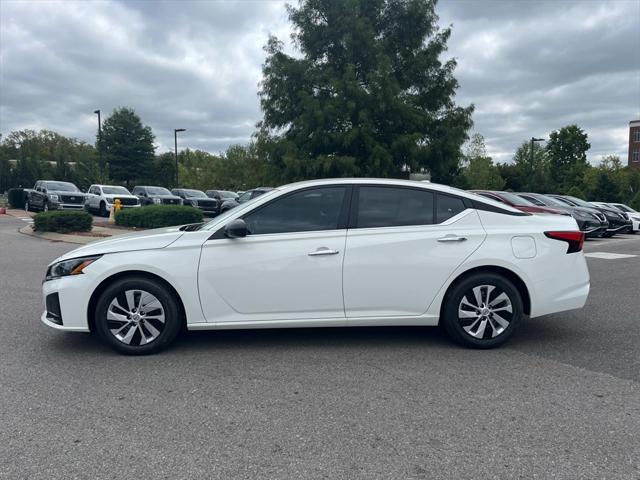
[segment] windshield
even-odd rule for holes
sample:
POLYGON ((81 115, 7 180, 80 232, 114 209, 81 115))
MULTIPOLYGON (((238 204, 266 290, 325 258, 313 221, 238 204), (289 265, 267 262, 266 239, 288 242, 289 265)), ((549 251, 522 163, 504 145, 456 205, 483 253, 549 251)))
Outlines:
POLYGON ((588 208, 594 208, 594 205, 590 203, 575 197, 569 196, 568 195, 567 200, 568 200, 576 205, 588 208))
POLYGON ((229 191, 218 191, 219 195, 223 198, 234 198, 238 196, 233 192, 229 191))
POLYGON ((611 204, 620 210, 624 212, 628 212, 633 213, 636 212, 629 207, 623 204, 611 204))
POLYGON ((184 190, 183 190, 186 197, 193 198, 208 198, 204 192, 196 190, 186 189, 184 190))
POLYGON ((172 195, 170 191, 168 189, 161 187, 147 187, 147 193, 150 195, 172 195))
POLYGON ((504 198, 509 202, 517 206, 533 206, 533 203, 517 195, 510 192, 499 192, 498 195, 504 198))
POLYGON ((45 185, 48 190, 54 191, 77 192, 81 191, 73 184, 65 182, 47 182, 45 185))
POLYGON ((569 206, 575 206, 573 205, 567 201, 565 202, 555 198, 543 195, 538 195, 536 198, 538 199, 543 203, 548 206, 553 206, 565 208, 569 206))
POLYGON ((107 187, 102 187, 102 190, 104 194, 111 195, 115 194, 126 195, 130 195, 130 193, 126 188, 117 186, 109 186, 107 187))

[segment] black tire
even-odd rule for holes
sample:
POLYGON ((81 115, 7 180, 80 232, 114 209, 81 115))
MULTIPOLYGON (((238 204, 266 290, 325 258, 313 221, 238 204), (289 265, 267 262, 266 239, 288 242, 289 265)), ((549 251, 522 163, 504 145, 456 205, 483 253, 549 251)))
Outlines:
POLYGON ((443 301, 443 312, 440 324, 444 324, 446 332, 453 340, 466 347, 485 349, 500 346, 508 340, 522 321, 523 313, 523 304, 521 295, 515 286, 506 278, 498 274, 486 272, 473 274, 454 283, 450 288, 443 301), (486 309, 476 308, 476 292, 479 292, 486 309), (507 300, 498 301, 498 297, 505 298, 501 295, 506 294, 507 300), (485 286, 494 287, 490 292, 485 286), (489 293, 488 302, 485 296, 489 293), (494 313, 492 309, 499 310, 494 313))
POLYGON ((99 215, 102 217, 108 217, 109 215, 108 211, 107 211, 105 202, 101 202, 99 208, 99 215))
MULTIPOLYGON (((98 299, 94 315, 95 329, 101 339, 107 344, 119 352, 130 355, 143 355, 155 353, 167 347, 174 341, 181 330, 182 322, 180 311, 177 301, 172 292, 160 282, 145 277, 131 276, 116 281, 107 287, 98 299), (107 318, 108 308, 122 316, 120 308, 111 304, 115 301, 127 307, 126 291, 143 291, 156 299, 162 307, 155 308, 146 305, 139 299, 146 296, 134 297, 142 307, 138 310, 143 312, 144 307, 152 309, 146 313, 152 315, 137 322, 130 316, 125 317, 121 320, 115 320, 113 315, 107 318), (160 310, 163 314, 165 322, 160 322, 156 316, 160 310), (126 337, 122 339, 115 337, 117 331, 123 331, 120 335, 126 337), (125 339, 131 330, 134 330, 127 344, 125 339), (159 333, 150 340, 154 330, 159 333)), ((157 304, 153 300, 149 304, 157 304)))

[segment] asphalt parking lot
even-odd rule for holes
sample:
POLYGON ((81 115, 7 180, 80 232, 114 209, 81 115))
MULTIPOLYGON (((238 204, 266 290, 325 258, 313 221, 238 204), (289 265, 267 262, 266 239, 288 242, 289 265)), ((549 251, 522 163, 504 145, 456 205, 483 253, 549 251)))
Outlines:
POLYGON ((103 478, 325 478, 329 479, 488 478, 640 478, 640 235, 588 241, 586 246, 593 287, 585 309, 527 321, 504 348, 488 351, 467 350, 451 344, 436 328, 372 328, 191 332, 163 354, 145 357, 121 357, 89 335, 58 333, 39 323, 42 306, 40 287, 46 263, 75 246, 49 242, 17 233, 21 219, 0 216, 0 479, 103 478))

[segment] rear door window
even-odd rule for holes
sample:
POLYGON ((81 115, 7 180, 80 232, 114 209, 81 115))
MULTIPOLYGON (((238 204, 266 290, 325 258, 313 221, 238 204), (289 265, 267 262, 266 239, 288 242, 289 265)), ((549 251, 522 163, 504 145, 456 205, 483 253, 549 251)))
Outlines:
POLYGON ((368 228, 425 225, 433 224, 434 208, 434 195, 431 191, 420 189, 394 187, 362 186, 359 190, 355 228, 368 228))
POLYGON ((451 218, 465 210, 466 207, 462 199, 454 196, 443 194, 437 194, 437 223, 441 223, 451 218))

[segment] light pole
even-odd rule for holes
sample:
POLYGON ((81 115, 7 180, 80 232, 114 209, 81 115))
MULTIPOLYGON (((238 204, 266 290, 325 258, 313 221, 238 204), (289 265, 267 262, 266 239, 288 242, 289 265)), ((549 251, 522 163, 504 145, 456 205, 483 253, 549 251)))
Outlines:
POLYGON ((94 111, 94 114, 97 114, 98 120, 98 144, 99 160, 100 168, 102 171, 103 167, 102 149, 101 140, 101 111, 102 110, 98 109, 94 111))
POLYGON ((542 142, 546 140, 543 138, 539 138, 531 137, 531 165, 533 169, 534 161, 534 142, 542 142))
POLYGON ((175 174, 176 188, 179 188, 178 160, 177 137, 177 133, 186 131, 186 129, 182 128, 178 129, 174 129, 174 136, 175 158, 175 174))

